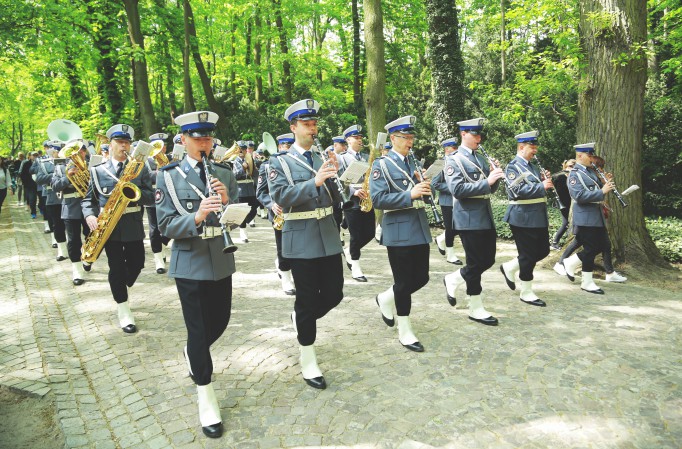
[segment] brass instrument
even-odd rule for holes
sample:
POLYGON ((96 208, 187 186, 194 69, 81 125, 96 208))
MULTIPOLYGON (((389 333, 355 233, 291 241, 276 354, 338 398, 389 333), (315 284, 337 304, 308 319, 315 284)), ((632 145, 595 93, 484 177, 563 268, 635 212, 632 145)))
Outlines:
POLYGON ((247 151, 246 150, 244 158, 244 162, 247 166, 246 170, 246 174, 249 178, 253 178, 253 174, 255 167, 255 162, 253 158, 252 154, 247 151))
MULTIPOLYGON (((202 160, 204 167, 206 178, 206 182, 209 192, 209 196, 218 196, 218 194, 211 185, 211 182, 214 177, 213 172, 214 169, 212 164, 208 159, 204 153, 202 153, 202 160)), ((233 253, 238 249, 232 240, 226 224, 220 222, 224 245, 223 253, 233 253)), ((220 220, 224 211, 222 204, 220 212, 215 212, 216 216, 220 220)), ((206 223, 204 223, 204 230, 206 230, 206 223)))
MULTIPOLYGON (((607 178, 604 172, 593 162, 591 164, 597 174, 601 179, 605 183, 611 182, 607 178)), ((628 203, 624 199, 620 192, 617 189, 614 183, 613 192, 620 203, 622 207, 627 207, 628 203)))
POLYGON ((170 163, 169 159, 163 150, 165 145, 163 141, 159 140, 155 140, 151 145, 153 149, 151 155, 150 155, 154 160, 158 168, 160 168, 170 163))
POLYGON ((82 140, 78 140, 60 149, 58 156, 61 158, 66 159, 66 158, 70 159, 76 169, 75 174, 69 174, 69 170, 66 170, 66 174, 67 178, 78 193, 79 197, 84 197, 87 191, 90 180, 90 174, 87 163, 80 155, 80 150, 83 144, 82 140))
POLYGON ((101 146, 104 144, 109 144, 109 140, 104 133, 96 133, 95 136, 96 140, 95 153, 97 155, 101 155, 102 151, 101 150, 101 146))
POLYGON ((218 160, 215 161, 218 163, 223 163, 228 162, 237 157, 240 151, 240 149, 236 141, 234 141, 233 145, 228 149, 223 157, 218 160))
POLYGON ((128 160, 117 183, 104 207, 98 217, 97 229, 91 231, 83 246, 81 259, 83 262, 94 263, 98 258, 104 246, 130 202, 137 202, 141 197, 141 189, 131 181, 138 176, 144 166, 151 147, 148 143, 140 141, 136 148, 134 157, 128 155, 128 160))
MULTIPOLYGON (((265 150, 272 155, 277 153, 278 148, 277 143, 273 137, 270 133, 264 132, 263 135, 263 145, 265 146, 265 150)), ((285 220, 283 214, 274 214, 272 225, 275 230, 282 230, 285 220)))
POLYGON ((370 196, 369 181, 373 163, 376 155, 376 151, 381 152, 386 142, 387 134, 385 133, 379 132, 377 136, 377 141, 374 150, 370 147, 370 155, 368 160, 369 166, 364 176, 362 188, 367 194, 367 198, 360 200, 360 210, 363 212, 368 212, 372 210, 373 204, 370 196))

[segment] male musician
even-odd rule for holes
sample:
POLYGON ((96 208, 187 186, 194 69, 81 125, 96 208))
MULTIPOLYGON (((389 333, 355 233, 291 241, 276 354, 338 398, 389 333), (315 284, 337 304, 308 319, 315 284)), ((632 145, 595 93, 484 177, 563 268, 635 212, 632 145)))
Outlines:
MULTIPOLYGON (((67 164, 57 164, 54 169, 54 173, 51 182, 51 188, 61 196, 61 205, 60 216, 63 221, 67 238, 67 252, 72 265, 72 283, 76 286, 82 285, 85 281, 84 271, 91 271, 91 264, 81 262, 81 249, 82 245, 81 232, 86 239, 90 230, 83 217, 81 202, 82 197, 72 184, 67 175, 74 176, 79 170, 70 159, 67 164)), ((89 154, 84 143, 78 151, 78 155, 85 162, 89 154)))
POLYGON ((171 252, 169 276, 175 280, 188 333, 184 354, 191 378, 197 386, 200 421, 204 435, 215 439, 222 435, 223 428, 219 405, 211 381, 213 366, 210 349, 227 327, 231 313, 232 289, 232 275, 235 271, 234 253, 223 253, 224 242, 217 214, 221 213, 223 206, 237 201, 238 190, 237 183, 231 171, 227 167, 209 162, 212 167, 205 167, 203 160, 208 160, 212 147, 212 136, 219 116, 206 110, 184 114, 175 118, 175 123, 181 127, 182 144, 186 146, 187 156, 180 162, 173 162, 160 169, 157 179, 156 206, 159 225, 162 234, 174 240, 171 252), (212 171, 213 179, 208 183, 207 170, 212 171))
MULTIPOLYGON (((282 216, 282 208, 276 203, 272 201, 267 180, 270 169, 270 161, 265 161, 260 165, 256 194, 259 201, 268 211, 268 218, 271 224, 276 216, 282 216)), ((278 276, 281 280, 283 290, 286 295, 295 295, 296 291, 290 263, 282 254, 282 230, 274 228, 275 237, 277 252, 277 257, 274 261, 278 276)), ((279 152, 271 155, 271 159, 277 157, 281 156, 286 153, 295 140, 293 132, 281 135, 276 138, 278 145, 279 152)))
POLYGON ((58 149, 62 146, 56 142, 52 142, 47 152, 46 158, 37 159, 34 165, 37 165, 36 176, 36 182, 45 194, 45 215, 48 226, 47 232, 53 232, 53 240, 57 247, 57 253, 56 260, 61 261, 66 260, 68 251, 67 248, 65 228, 63 220, 61 218, 61 201, 51 187, 51 183, 55 168, 53 160, 57 155, 58 149))
POLYGON ((233 161, 233 172, 239 185, 239 203, 248 203, 251 208, 248 214, 240 225, 240 238, 244 243, 248 243, 248 235, 246 231, 246 225, 254 218, 257 213, 258 203, 255 190, 254 179, 255 169, 252 155, 248 151, 248 141, 242 140, 237 142, 240 150, 239 156, 233 161))
MULTIPOLYGON (((125 333, 134 333, 138 330, 128 302, 129 296, 128 288, 132 287, 144 266, 145 253, 143 240, 145 236, 143 224, 142 206, 153 202, 154 195, 149 170, 143 166, 140 172, 131 182, 140 189, 141 197, 139 201, 129 203, 117 223, 110 223, 115 226, 103 249, 107 256, 109 269, 108 280, 113 297, 118 305, 118 317, 120 326, 125 333)), ((123 124, 117 124, 108 129, 106 135, 110 142, 110 159, 92 168, 88 190, 81 203, 82 212, 90 230, 95 231, 98 226, 98 218, 105 207, 120 177, 124 173, 128 163, 128 153, 135 133, 131 126, 123 124)))
POLYGON ((405 116, 393 121, 385 126, 394 148, 387 156, 378 158, 374 161, 371 174, 370 189, 373 204, 384 211, 382 226, 381 244, 387 247, 389 261, 393 274, 394 284, 375 298, 381 312, 383 321, 392 328, 397 320, 399 341, 405 348, 417 352, 423 352, 424 348, 415 335, 410 324, 411 296, 429 282, 429 245, 432 240, 422 197, 432 193, 428 182, 420 182, 414 173, 418 169, 414 164, 414 159, 408 155, 414 143, 416 116, 405 116))
MULTIPOLYGON (((167 271, 165 265, 166 258, 162 249, 168 245, 170 239, 162 235, 159 229, 156 214, 156 207, 153 205, 145 206, 149 227, 149 234, 150 244, 154 258, 156 273, 163 274, 167 271)), ((152 184, 152 188, 156 190, 156 180, 159 167, 154 157, 149 156, 145 164, 150 173, 152 184)), ((161 154, 166 154, 166 148, 165 141, 170 136, 165 133, 156 133, 148 137, 151 145, 155 142, 161 142, 162 146, 161 154)))
POLYGON ((516 135, 517 145, 517 155, 506 167, 505 174, 509 187, 507 191, 509 202, 503 221, 509 223, 517 248, 518 256, 500 265, 500 269, 510 290, 516 290, 515 280, 517 272, 520 282, 520 300, 531 305, 545 307, 546 303, 537 297, 532 289, 533 271, 537 262, 545 258, 549 253, 549 224, 547 212, 547 190, 553 188, 550 173, 542 174, 531 162, 538 150, 538 130, 516 135), (525 176, 524 180, 517 184, 513 182, 520 176, 525 176))
MULTIPOLYGON (((452 211, 453 198, 448 188, 444 171, 442 171, 434 177, 431 182, 431 189, 439 191, 439 196, 438 203, 441 209, 445 227, 445 231, 436 238, 436 244, 441 255, 446 255, 447 262, 457 265, 462 265, 454 250, 454 238, 457 233, 453 226, 452 211)), ((444 150, 444 160, 447 161, 449 156, 453 155, 457 150, 457 140, 455 137, 444 140, 441 144, 444 150)))
POLYGON ((101 154, 103 158, 103 161, 105 161, 109 160, 109 149, 110 145, 108 144, 102 144, 100 148, 101 154))
MULTIPOLYGON (((347 150, 347 143, 344 136, 336 136, 332 138, 333 144, 332 149, 337 155, 337 160, 339 165, 338 176, 341 176, 347 167, 345 164, 345 160, 344 156, 347 150)), ((342 226, 344 230, 349 228, 345 220, 341 203, 333 205, 334 211, 334 218, 337 225, 337 229, 340 233, 340 237, 343 245, 345 245, 344 235, 345 231, 340 231, 342 226)))
POLYGON ((494 265, 496 250, 496 235, 492 209, 489 198, 499 187, 499 182, 504 176, 504 172, 480 154, 479 147, 482 136, 484 118, 478 118, 459 122, 460 130, 461 144, 455 155, 449 158, 445 170, 446 178, 449 189, 454 198, 453 207, 453 218, 454 226, 459 232, 466 258, 466 265, 453 273, 446 275, 444 280, 448 302, 454 307, 456 303, 456 289, 466 282, 466 292, 469 303, 469 319, 488 325, 497 325, 499 321, 484 309, 481 295, 481 274, 494 265))
MULTIPOLYGON (((349 184, 349 196, 353 203, 352 207, 345 209, 344 213, 350 235, 350 245, 344 249, 344 254, 348 268, 351 269, 353 279, 359 282, 368 282, 360 266, 361 249, 373 239, 375 231, 375 216, 373 208, 364 213, 360 208, 361 201, 369 198, 369 194, 363 187, 364 176, 355 184, 349 184)), ((343 160, 343 164, 347 169, 353 161, 368 161, 367 155, 360 154, 363 144, 362 126, 355 124, 344 130, 343 134, 348 144, 348 150, 338 159, 343 160)))
POLYGON ((292 319, 300 347, 300 361, 303 377, 309 386, 320 389, 326 388, 326 382, 317 363, 314 345, 316 337, 317 320, 323 317, 341 302, 343 295, 343 268, 340 254, 342 250, 333 214, 332 205, 343 200, 335 185, 326 181, 337 174, 336 155, 330 152, 328 162, 324 162, 318 154, 312 151, 314 139, 318 132, 317 122, 319 103, 311 99, 295 102, 285 112, 285 119, 290 122, 290 129, 295 137, 295 142, 286 154, 271 159, 268 179, 271 199, 282 208, 285 220, 282 231, 282 255, 289 260, 296 288, 296 297, 292 319))
POLYGON ((573 202, 573 231, 579 244, 583 246, 583 250, 567 258, 563 262, 567 277, 574 282, 576 268, 582 263, 582 274, 581 289, 590 293, 599 294, 604 294, 603 290, 596 285, 593 280, 594 260, 596 256, 604 250, 605 242, 608 238, 602 204, 606 195, 613 190, 614 186, 612 182, 607 182, 603 185, 597 175, 587 168, 591 166, 591 156, 595 151, 595 142, 574 146, 576 153, 576 164, 569 174, 568 181, 569 192, 573 202))

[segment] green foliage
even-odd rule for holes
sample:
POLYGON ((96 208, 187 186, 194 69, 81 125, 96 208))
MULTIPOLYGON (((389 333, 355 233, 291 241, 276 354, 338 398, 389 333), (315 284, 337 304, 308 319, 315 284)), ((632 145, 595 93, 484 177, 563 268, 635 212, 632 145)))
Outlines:
POLYGON ((659 218, 646 218, 646 226, 654 242, 666 260, 673 263, 682 263, 682 220, 674 218, 659 218))

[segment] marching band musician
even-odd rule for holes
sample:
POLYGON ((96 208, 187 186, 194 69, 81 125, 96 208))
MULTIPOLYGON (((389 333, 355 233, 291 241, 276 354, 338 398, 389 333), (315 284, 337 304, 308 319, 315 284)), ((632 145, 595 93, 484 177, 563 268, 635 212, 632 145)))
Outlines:
POLYGON ((239 155, 234 161, 232 169, 239 186, 239 203, 247 203, 252 208, 239 227, 240 231, 240 238, 244 243, 248 243, 248 235, 246 231, 246 225, 254 218, 257 213, 258 203, 255 190, 254 179, 255 168, 253 165, 253 158, 250 156, 247 157, 248 151, 248 141, 242 140, 237 142, 240 150, 239 155))
POLYGON ((553 188, 550 173, 541 174, 538 168, 530 162, 537 153, 538 145, 538 131, 533 131, 516 135, 517 155, 506 167, 505 174, 510 186, 520 176, 528 176, 516 186, 507 188, 509 202, 503 220, 509 224, 517 247, 518 256, 500 265, 500 269, 510 290, 516 290, 515 280, 517 273, 520 283, 520 300, 531 305, 545 307, 546 303, 537 297, 532 288, 533 272, 535 265, 549 254, 549 224, 547 210, 547 190, 553 188))
POLYGON ((61 142, 52 141, 47 152, 46 157, 37 159, 36 182, 41 189, 45 198, 45 204, 44 211, 48 226, 48 231, 53 233, 53 238, 57 246, 57 252, 56 261, 62 261, 67 259, 68 253, 64 221, 61 218, 61 201, 51 187, 51 183, 55 168, 53 161, 61 147, 61 142))
MULTIPOLYGON (((154 199, 154 193, 149 172, 145 166, 131 182, 138 186, 141 192, 141 199, 135 203, 129 203, 104 246, 104 250, 107 256, 109 269, 108 280, 113 297, 118 305, 118 317, 120 326, 125 333, 134 333, 138 330, 128 302, 129 296, 128 288, 132 287, 144 266, 145 258, 144 240, 145 236, 141 205, 151 204, 154 199)), ((88 190, 81 203, 82 213, 91 231, 97 230, 99 214, 105 207, 126 166, 130 146, 134 136, 134 130, 130 125, 118 124, 110 127, 106 134, 110 142, 109 147, 110 157, 107 161, 92 168, 88 190)))
MULTIPOLYGON (((349 196, 353 202, 353 206, 344 211, 350 237, 350 245, 343 250, 347 266, 351 271, 353 279, 359 282, 368 282, 360 266, 361 249, 373 239, 375 231, 375 216, 373 208, 366 212, 362 211, 360 206, 361 200, 368 198, 369 194, 363 187, 364 175, 357 183, 349 185, 349 196)), ((361 154, 363 143, 362 126, 357 124, 349 127, 342 133, 348 145, 348 150, 338 159, 343 160, 344 171, 354 160, 367 162, 368 158, 366 154, 361 154)))
MULTIPOLYGON (((154 205, 149 205, 145 207, 148 219, 150 244, 152 251, 155 264, 155 269, 157 274, 162 274, 166 273, 164 249, 171 240, 161 234, 158 225, 156 213, 156 209, 154 205)), ((150 173, 152 184, 152 188, 156 190, 156 180, 159 167, 154 157, 150 156, 144 162, 150 173)), ((160 141, 163 145, 161 152, 165 155, 166 151, 165 141, 170 136, 165 133, 155 133, 149 137, 149 143, 153 145, 155 141, 160 141)))
POLYGON ((335 185, 325 182, 337 174, 336 155, 329 152, 327 163, 311 150, 317 133, 317 114, 319 103, 311 99, 295 102, 285 112, 285 119, 290 122, 290 129, 295 137, 295 142, 286 154, 271 159, 268 177, 270 196, 283 210, 285 220, 282 231, 282 253, 290 262, 296 290, 294 309, 291 317, 300 347, 300 361, 303 378, 309 386, 319 389, 326 389, 326 382, 318 365, 314 347, 316 338, 317 322, 342 301, 344 280, 341 256, 342 249, 333 214, 332 204, 342 202, 341 195, 335 185))
MULTIPOLYGON (((448 188, 445 178, 445 173, 442 171, 432 179, 431 184, 432 190, 439 190, 439 196, 438 203, 441 209, 445 231, 436 238, 436 244, 441 255, 445 255, 447 262, 457 265, 462 265, 454 250, 454 238, 457 233, 453 226, 452 215, 452 210, 453 198, 448 188)), ((453 155, 457 150, 457 139, 453 137, 442 141, 441 144, 444 150, 444 160, 447 161, 449 156, 453 155)))
POLYGON ((481 140, 484 118, 478 118, 459 122, 461 141, 458 151, 449 159, 445 169, 446 178, 449 189, 454 198, 453 207, 453 224, 459 233, 465 253, 466 265, 453 273, 446 275, 444 280, 448 302, 454 307, 456 303, 456 289, 466 282, 466 292, 469 303, 469 319, 488 325, 497 325, 499 321, 484 309, 481 295, 481 274, 494 265, 496 250, 496 233, 491 204, 489 198, 490 194, 495 192, 499 186, 499 181, 505 176, 502 169, 491 166, 490 162, 477 151, 481 140))
MULTIPOLYGON (((283 292, 287 295, 295 295, 296 291, 290 263, 282 254, 282 229, 274 229, 277 252, 277 257, 274 261, 278 276, 281 280, 283 292)), ((267 180, 270 169, 270 161, 264 161, 261 165, 259 170, 258 183, 256 191, 257 198, 264 206, 268 211, 268 219, 272 223, 276 215, 282 216, 282 208, 276 203, 272 201, 267 180)), ((271 159, 282 155, 286 153, 295 140, 293 132, 277 136, 276 140, 278 144, 278 148, 279 152, 270 156, 271 159)))
POLYGON ((408 159, 408 154, 414 142, 416 116, 405 116, 385 125, 394 149, 387 156, 378 158, 373 163, 370 184, 370 191, 373 204, 384 211, 382 226, 381 244, 387 247, 389 261, 393 274, 394 284, 375 298, 384 322, 392 328, 397 320, 399 341, 405 348, 417 352, 423 352, 424 348, 412 331, 410 320, 411 304, 411 295, 427 284, 429 279, 429 245, 432 239, 422 197, 431 194, 430 184, 425 181, 420 183, 414 173, 418 168, 408 159))
POLYGON ((234 253, 225 253, 221 230, 216 213, 220 212, 225 204, 237 202, 238 194, 237 183, 230 169, 223 165, 211 163, 215 177, 208 182, 202 156, 207 160, 212 148, 212 137, 218 117, 216 113, 205 111, 185 113, 174 120, 181 128, 182 144, 186 146, 187 154, 182 161, 171 163, 160 169, 155 196, 157 215, 161 233, 174 241, 171 252, 169 276, 175 280, 187 329, 187 342, 184 353, 190 376, 197 386, 199 417, 203 433, 210 438, 221 437, 223 429, 219 406, 211 380, 213 365, 210 348, 225 331, 231 315, 232 289, 232 275, 235 271, 234 253), (210 187, 217 195, 210 195, 210 187))
MULTIPOLYGON (((67 164, 56 164, 51 183, 53 191, 59 193, 61 197, 61 205, 60 216, 64 223, 67 240, 67 252, 72 265, 72 283, 77 286, 85 282, 85 271, 91 271, 90 263, 81 262, 81 249, 82 245, 81 232, 86 239, 90 230, 83 217, 81 206, 81 196, 66 175, 74 176, 79 169, 70 159, 67 164)), ((83 161, 87 161, 89 154, 84 143, 78 151, 78 155, 83 161)))
MULTIPOLYGON (((332 149, 337 155, 337 161, 339 165, 338 176, 341 176, 347 167, 344 158, 342 157, 345 153, 347 149, 347 143, 344 136, 336 136, 332 138, 332 149)), ((344 220, 342 205, 340 204, 333 204, 334 212, 334 217, 340 236, 343 245, 345 245, 343 233, 341 231, 342 226, 347 230, 347 224, 344 220)))
POLYGON ((578 244, 583 246, 583 250, 563 260, 566 276, 573 282, 576 270, 582 262, 582 274, 581 289, 590 293, 599 294, 604 294, 603 290, 596 285, 593 280, 594 260, 596 256, 604 250, 605 242, 608 238, 602 204, 606 195, 615 188, 612 182, 601 183, 598 176, 591 170, 591 156, 595 151, 595 142, 574 146, 576 153, 576 164, 569 174, 568 183, 569 192, 573 202, 573 230, 578 244))

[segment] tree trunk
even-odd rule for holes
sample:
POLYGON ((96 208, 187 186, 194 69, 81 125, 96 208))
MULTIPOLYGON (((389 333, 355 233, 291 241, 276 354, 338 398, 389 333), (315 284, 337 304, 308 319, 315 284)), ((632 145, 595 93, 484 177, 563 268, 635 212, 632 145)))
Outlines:
POLYGON ((283 23, 281 15, 281 0, 271 0, 275 11, 275 22, 279 33, 280 49, 283 58, 282 67, 282 75, 283 79, 282 81, 286 104, 292 104, 292 91, 293 91, 291 75, 291 68, 288 59, 288 45, 286 31, 283 26, 283 23))
MULTIPOLYGON (((643 140, 644 93, 647 76, 647 61, 645 51, 647 43, 647 16, 646 3, 639 0, 582 0, 580 15, 580 36, 587 62, 583 91, 579 98, 577 135, 579 143, 596 141, 596 150, 606 161, 606 171, 614 173, 615 180, 622 190, 633 184, 642 185, 641 172, 641 159, 643 140), (621 64, 613 61, 624 56, 621 64)), ((615 258, 621 262, 627 261, 636 262, 643 268, 651 264, 662 266, 666 265, 646 229, 643 214, 643 191, 639 190, 627 197, 628 207, 622 207, 612 193, 607 196, 609 205, 613 211, 607 225, 615 258)))
POLYGON ((464 72, 464 65, 460 45, 458 19, 455 3, 451 0, 426 0, 425 4, 429 33, 429 59, 432 74, 431 78, 434 119, 439 140, 458 136, 458 127, 456 121, 461 117, 468 116, 462 108, 465 103, 464 72))
POLYGON ((501 16, 500 34, 501 46, 500 59, 501 57, 501 78, 503 84, 506 80, 506 57, 505 24, 505 0, 500 0, 501 16))
POLYGON ((258 110, 260 102, 263 100, 263 85, 261 73, 261 61, 262 45, 261 38, 262 34, 260 12, 260 8, 256 7, 254 17, 255 32, 254 53, 254 67, 256 75, 255 80, 255 87, 254 98, 256 110, 258 110))
MULTIPOLYGON (((185 18, 184 23, 184 35, 183 58, 183 86, 184 98, 183 113, 194 111, 196 110, 191 79, 190 63, 191 45, 191 35, 189 27, 189 23, 185 18)), ((185 7, 185 0, 183 0, 183 11, 185 7)))
POLYGON ((381 0, 364 0, 364 21, 367 70, 367 83, 365 97, 366 120, 369 142, 374 143, 378 132, 382 132, 386 123, 386 94, 385 90, 386 80, 386 70, 384 52, 383 17, 382 18, 381 0))
POLYGON ((237 22, 237 18, 235 14, 232 14, 232 21, 233 19, 231 30, 231 49, 230 56, 231 54, 230 77, 230 90, 232 98, 235 99, 236 95, 236 74, 234 66, 236 62, 236 42, 237 22))
POLYGON ((144 38, 141 29, 140 19, 138 7, 138 0, 124 0, 130 40, 133 49, 134 81, 142 124, 142 135, 148 136, 158 131, 159 127, 154 115, 149 88, 147 67, 144 46, 144 38))
POLYGON ((173 119, 177 114, 176 103, 176 95, 173 80, 174 75, 173 66, 173 62, 170 56, 168 42, 164 41, 163 49, 166 73, 165 75, 166 79, 166 88, 168 95, 168 100, 169 106, 168 111, 170 115, 170 123, 172 123, 173 119))
POLYGON ((116 54, 113 50, 115 46, 113 38, 113 31, 115 28, 111 22, 112 18, 118 13, 113 2, 103 2, 101 6, 100 14, 95 15, 95 11, 89 4, 87 10, 97 24, 100 32, 92 32, 93 44, 99 55, 99 62, 96 66, 100 79, 100 85, 98 89, 102 97, 102 107, 105 109, 99 108, 102 113, 109 111, 109 119, 113 123, 120 123, 124 102, 121 94, 121 90, 116 79, 117 67, 117 63, 116 54))
MULTIPOLYGON (((360 22, 358 6, 358 0, 351 0, 351 7, 353 36, 352 54, 353 68, 353 100, 355 112, 359 115, 362 100, 361 91, 360 68, 360 22)), ((383 61, 383 29, 382 32, 382 50, 381 52, 383 61)), ((381 11, 379 11, 379 20, 382 20, 381 15, 381 11)), ((364 21, 367 25, 367 20, 364 21)), ((384 76, 384 83, 385 81, 385 74, 384 76)))

